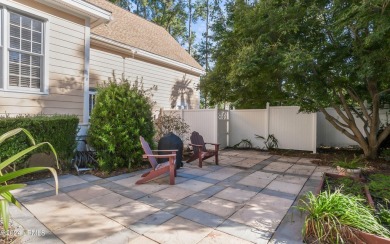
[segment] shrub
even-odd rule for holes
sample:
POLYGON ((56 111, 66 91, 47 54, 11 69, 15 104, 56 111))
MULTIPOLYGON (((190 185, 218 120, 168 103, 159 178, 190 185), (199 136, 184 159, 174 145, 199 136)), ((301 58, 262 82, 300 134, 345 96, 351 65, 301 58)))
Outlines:
POLYGON ((171 132, 175 134, 181 138, 182 140, 186 140, 190 139, 188 137, 190 126, 186 123, 178 116, 171 112, 165 115, 161 109, 158 117, 154 122, 156 130, 156 136, 155 141, 159 141, 161 137, 171 132))
POLYGON ((373 174, 369 175, 369 188, 370 192, 373 197, 382 199, 383 200, 390 200, 390 175, 381 174, 377 173, 379 174, 373 174))
MULTIPOLYGON (((24 128, 32 134, 38 143, 41 142, 48 142, 53 145, 54 148, 57 148, 57 152, 60 162, 69 160, 72 157, 77 144, 75 139, 77 134, 79 120, 77 116, 73 115, 52 115, 54 116, 43 115, 31 116, 25 115, 12 118, 10 117, 4 117, 0 118, 0 134, 4 134, 8 131, 18 128, 24 128)), ((0 153, 0 160, 5 159, 30 146, 27 135, 22 135, 20 136, 11 138, 3 143, 0 153)), ((37 152, 50 152, 49 148, 46 147, 38 149, 37 152)), ((25 156, 19 159, 18 162, 24 162, 28 155, 25 156)))
POLYGON ((127 167, 132 168, 141 164, 143 151, 139 139, 141 135, 150 143, 152 143, 154 131, 152 116, 152 108, 153 104, 148 95, 150 90, 146 91, 136 81, 132 84, 127 80, 122 79, 115 83, 115 78, 107 82, 98 88, 95 105, 92 112, 90 122, 90 127, 88 133, 88 143, 96 149, 99 166, 106 171, 111 171, 121 167, 127 167))

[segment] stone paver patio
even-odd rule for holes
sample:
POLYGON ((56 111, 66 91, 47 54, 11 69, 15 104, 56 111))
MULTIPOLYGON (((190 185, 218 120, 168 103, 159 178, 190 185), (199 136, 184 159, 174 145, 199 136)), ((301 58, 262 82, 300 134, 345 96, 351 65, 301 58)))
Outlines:
POLYGON ((26 229, 28 234, 23 237, 23 242, 34 243, 201 243, 302 243, 301 232, 303 218, 293 206, 297 204, 299 197, 307 191, 313 191, 319 183, 323 172, 333 172, 332 168, 313 165, 309 159, 290 157, 273 156, 263 152, 224 150, 220 152, 220 165, 215 165, 212 159, 207 160, 202 168, 197 168, 197 161, 186 165, 177 171, 176 185, 170 187, 168 177, 163 177, 143 185, 134 185, 145 170, 103 179, 90 175, 64 175, 59 177, 59 194, 55 196, 53 179, 30 182, 26 188, 14 193, 23 206, 21 211, 15 207, 11 208, 12 218, 26 229))

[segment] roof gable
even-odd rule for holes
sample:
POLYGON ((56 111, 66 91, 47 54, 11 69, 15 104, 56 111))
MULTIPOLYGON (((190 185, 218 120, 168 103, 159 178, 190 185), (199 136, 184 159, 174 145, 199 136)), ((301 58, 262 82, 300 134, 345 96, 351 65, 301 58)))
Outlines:
POLYGON ((92 33, 124 44, 182 63, 201 70, 203 69, 195 59, 163 28, 139 16, 121 8, 105 0, 84 0, 102 8, 112 13, 112 19, 109 23, 100 25, 91 29, 92 33))

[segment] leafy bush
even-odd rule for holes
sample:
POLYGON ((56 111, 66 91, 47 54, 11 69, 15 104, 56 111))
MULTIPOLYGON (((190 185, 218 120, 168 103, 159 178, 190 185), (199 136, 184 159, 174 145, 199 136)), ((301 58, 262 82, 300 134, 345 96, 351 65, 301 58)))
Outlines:
POLYGON ((379 209, 377 215, 377 217, 380 223, 389 230, 390 230, 390 210, 381 205, 379 205, 379 209))
POLYGON ((161 109, 158 117, 154 122, 156 130, 156 136, 155 141, 159 141, 161 137, 171 132, 175 134, 181 138, 183 140, 188 140, 188 135, 190 131, 190 126, 186 123, 178 116, 171 112, 167 114, 163 113, 161 109))
MULTIPOLYGON (((43 115, 39 115, 35 116, 20 116, 12 118, 10 117, 6 117, 0 118, 0 134, 3 134, 11 130, 18 128, 24 128, 30 132, 33 135, 37 142, 48 142, 53 145, 54 148, 57 148, 57 153, 60 161, 65 161, 71 158, 77 145, 76 140, 79 120, 77 116, 73 115, 55 115, 51 116, 43 115)), ((30 146, 27 135, 22 135, 20 136, 11 138, 5 142, 0 152, 0 160, 8 158, 30 146)), ((38 149, 37 152, 50 152, 46 146, 45 148, 38 149)), ((18 162, 23 162, 28 156, 27 154, 18 160, 18 162)))
POLYGON ((278 141, 276 137, 272 134, 268 135, 267 139, 264 139, 266 138, 260 135, 255 134, 256 139, 262 139, 266 141, 264 141, 265 147, 267 150, 271 149, 278 148, 278 141))
POLYGON ((311 192, 309 192, 305 195, 305 199, 301 200, 298 209, 308 214, 304 222, 303 233, 306 240, 312 238, 320 243, 345 243, 350 237, 354 235, 352 228, 358 229, 362 231, 378 235, 384 237, 390 237, 390 231, 381 225, 375 217, 372 209, 364 204, 364 200, 358 197, 342 194, 339 190, 332 193, 325 191, 316 196, 311 192))
POLYGON ((115 78, 109 81, 98 88, 95 105, 92 112, 90 122, 90 127, 88 131, 88 143, 96 149, 99 166, 106 171, 111 171, 121 167, 137 167, 142 161, 142 157, 143 151, 139 139, 141 135, 151 144, 154 134, 154 128, 152 118, 152 108, 153 104, 148 96, 150 90, 146 91, 136 81, 132 84, 127 80, 122 79, 115 83, 115 78))
MULTIPOLYGON (((13 171, 9 173, 5 172, 5 168, 19 159, 30 152, 39 148, 44 145, 48 145, 48 147, 53 153, 57 161, 57 154, 55 150, 51 144, 47 142, 43 142, 36 144, 34 139, 30 133, 26 130, 22 128, 18 128, 7 132, 0 136, 0 141, 1 149, 7 148, 6 147, 3 142, 8 139, 14 137, 17 133, 23 132, 33 146, 24 149, 0 163, 0 196, 3 198, 0 198, 0 220, 2 220, 5 231, 8 229, 9 219, 10 218, 8 204, 12 203, 20 208, 21 206, 19 202, 13 196, 10 191, 22 188, 26 186, 26 184, 7 184, 7 181, 11 180, 23 175, 43 170, 48 170, 52 173, 54 177, 56 190, 56 195, 58 192, 58 183, 57 174, 54 168, 48 167, 33 167, 21 169, 17 171, 13 171)), ((58 162, 57 165, 58 168, 58 162)))

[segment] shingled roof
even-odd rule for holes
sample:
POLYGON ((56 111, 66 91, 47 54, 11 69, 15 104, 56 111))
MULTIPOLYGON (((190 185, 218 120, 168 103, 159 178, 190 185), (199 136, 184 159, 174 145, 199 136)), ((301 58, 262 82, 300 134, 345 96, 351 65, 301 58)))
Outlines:
POLYGON ((83 0, 111 12, 113 19, 107 24, 102 24, 90 30, 92 33, 142 50, 182 63, 198 69, 203 69, 195 59, 162 27, 117 6, 105 0, 83 0))

